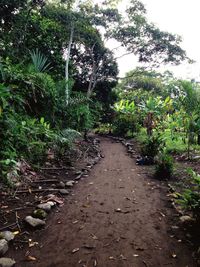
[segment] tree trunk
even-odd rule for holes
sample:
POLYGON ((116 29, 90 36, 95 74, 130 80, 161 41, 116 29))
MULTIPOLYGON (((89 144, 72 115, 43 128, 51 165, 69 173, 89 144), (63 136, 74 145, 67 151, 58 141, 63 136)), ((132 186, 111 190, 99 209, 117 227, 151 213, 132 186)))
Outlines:
POLYGON ((67 51, 67 55, 65 69, 65 82, 66 80, 65 94, 66 100, 65 98, 66 104, 67 106, 69 103, 69 64, 71 49, 72 44, 73 40, 74 30, 74 25, 72 25, 71 29, 69 42, 67 51))

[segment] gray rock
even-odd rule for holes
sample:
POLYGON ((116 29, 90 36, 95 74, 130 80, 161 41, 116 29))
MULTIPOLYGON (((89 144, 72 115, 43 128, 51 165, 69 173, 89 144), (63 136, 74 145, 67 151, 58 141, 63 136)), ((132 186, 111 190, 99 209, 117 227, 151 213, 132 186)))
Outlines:
POLYGON ((61 189, 59 190, 60 194, 64 195, 68 195, 69 193, 70 192, 66 189, 61 189))
POLYGON ((0 267, 10 267, 14 266, 16 262, 12 259, 10 258, 0 258, 0 267))
POLYGON ((200 156, 197 155, 192 157, 193 160, 198 160, 196 161, 200 160, 200 156))
POLYGON ((182 216, 179 218, 181 223, 184 224, 190 224, 195 222, 195 219, 187 215, 183 215, 185 216, 182 216))
POLYGON ((66 186, 69 187, 73 187, 75 182, 72 180, 67 182, 66 181, 66 186))
POLYGON ((65 188, 65 183, 62 181, 61 181, 58 186, 61 188, 65 188))
POLYGON ((2 231, 4 232, 0 232, 0 239, 4 239, 9 242, 9 241, 13 240, 15 236, 14 235, 12 232, 8 231, 2 231))
POLYGON ((48 203, 42 203, 38 205, 37 204, 37 208, 41 209, 47 212, 49 212, 51 210, 51 206, 50 203, 46 202, 48 203))
POLYGON ((80 175, 79 175, 74 179, 77 181, 81 179, 82 175, 81 173, 80 175))
POLYGON ((29 224, 31 226, 35 228, 43 226, 46 224, 45 221, 44 221, 40 219, 34 218, 32 216, 28 216, 25 218, 25 222, 29 224))
POLYGON ((0 256, 3 256, 8 250, 8 243, 5 239, 1 239, 0 242, 0 256))
POLYGON ((56 203, 52 201, 51 201, 46 202, 52 206, 50 207, 54 207, 56 204, 56 203))

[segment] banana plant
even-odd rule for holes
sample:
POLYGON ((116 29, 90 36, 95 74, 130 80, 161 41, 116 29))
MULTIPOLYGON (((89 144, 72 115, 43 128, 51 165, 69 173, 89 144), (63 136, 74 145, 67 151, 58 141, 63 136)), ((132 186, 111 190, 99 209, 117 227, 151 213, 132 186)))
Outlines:
POLYGON ((116 103, 115 103, 114 107, 115 111, 123 113, 131 113, 133 114, 135 112, 136 108, 134 101, 124 100, 122 100, 120 101, 116 103))

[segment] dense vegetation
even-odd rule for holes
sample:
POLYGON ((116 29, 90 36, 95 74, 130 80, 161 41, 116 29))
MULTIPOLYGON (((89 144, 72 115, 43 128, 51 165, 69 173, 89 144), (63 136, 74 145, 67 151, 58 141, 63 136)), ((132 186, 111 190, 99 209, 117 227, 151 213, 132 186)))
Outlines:
POLYGON ((115 49, 108 49, 105 44, 109 40, 114 40, 129 53, 133 53, 138 56, 138 61, 152 68, 168 63, 179 64, 184 60, 188 60, 185 52, 181 47, 181 37, 161 30, 147 20, 145 7, 139 0, 131 0, 125 12, 120 12, 117 8, 118 1, 104 1, 101 5, 87 1, 59 0, 46 1, 42 0, 16 0, 10 1, 0 0, 0 31, 1 35, 0 46, 0 136, 0 177, 9 183, 9 172, 15 168, 19 159, 24 159, 35 165, 41 164, 45 159, 50 149, 59 157, 70 149, 74 139, 84 132, 86 140, 88 129, 98 128, 100 132, 107 132, 126 137, 136 137, 142 144, 142 155, 149 158, 153 161, 158 157, 157 163, 156 174, 159 178, 163 177, 168 178, 173 174, 173 162, 172 153, 181 153, 186 151, 188 159, 193 157, 195 152, 199 150, 200 140, 200 88, 197 83, 188 81, 178 80, 169 72, 163 74, 141 68, 136 69, 127 74, 123 80, 118 81, 118 69, 115 49))
MULTIPOLYGON (((162 74, 154 71, 149 71, 139 68, 128 73, 123 81, 116 86, 115 90, 119 99, 114 106, 115 113, 112 124, 102 124, 98 131, 103 132, 111 132, 114 134, 129 138, 134 138, 141 144, 141 152, 142 158, 137 162, 140 164, 156 164, 155 175, 156 179, 170 179, 174 174, 175 166, 175 162, 174 158, 178 157, 183 159, 192 161, 199 160, 200 146, 200 85, 194 81, 189 81, 177 79, 170 72, 166 72, 162 74)), ((178 202, 200 219, 200 202, 199 179, 199 174, 190 168, 186 178, 186 189, 183 188, 181 194, 178 194, 178 202)))

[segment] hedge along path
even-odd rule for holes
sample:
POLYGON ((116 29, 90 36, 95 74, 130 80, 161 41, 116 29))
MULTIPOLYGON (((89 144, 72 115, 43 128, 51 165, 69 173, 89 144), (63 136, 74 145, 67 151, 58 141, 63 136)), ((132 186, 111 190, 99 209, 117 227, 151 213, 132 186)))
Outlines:
POLYGON ((91 172, 90 176, 82 180, 75 188, 72 195, 67 197, 65 205, 60 208, 60 212, 51 214, 47 222, 48 227, 45 230, 34 233, 33 240, 39 242, 39 247, 35 246, 29 250, 30 255, 35 257, 38 261, 24 262, 26 251, 18 251, 14 256, 20 267, 28 266, 47 267, 73 267, 77 266, 88 267, 162 267, 166 266, 181 267, 191 267, 196 266, 192 259, 192 253, 190 249, 184 242, 180 240, 180 229, 176 234, 177 238, 171 233, 172 219, 176 214, 174 210, 170 207, 166 188, 158 182, 147 177, 145 168, 137 166, 134 161, 128 156, 124 147, 118 143, 114 143, 108 139, 102 139, 101 146, 102 151, 105 156, 101 161, 91 172))

